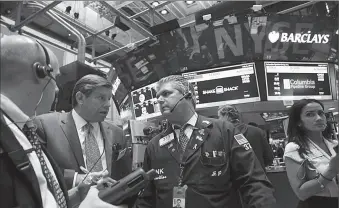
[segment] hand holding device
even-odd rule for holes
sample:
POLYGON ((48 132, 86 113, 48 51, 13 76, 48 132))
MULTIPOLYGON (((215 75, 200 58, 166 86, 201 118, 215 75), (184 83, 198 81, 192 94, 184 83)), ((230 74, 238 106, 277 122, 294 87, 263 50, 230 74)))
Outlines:
POLYGON ((143 189, 145 188, 149 181, 153 180, 155 178, 156 174, 155 170, 151 170, 146 173, 143 169, 139 168, 133 172, 125 177, 118 181, 110 187, 103 190, 99 192, 99 197, 104 201, 111 204, 120 204, 124 200, 135 195, 143 189))

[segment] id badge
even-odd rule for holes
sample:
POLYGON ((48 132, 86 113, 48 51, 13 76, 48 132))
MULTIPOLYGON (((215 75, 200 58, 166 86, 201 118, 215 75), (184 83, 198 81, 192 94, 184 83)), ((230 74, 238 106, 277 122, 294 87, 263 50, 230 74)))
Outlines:
POLYGON ((177 187, 177 186, 173 188, 173 208, 185 208, 185 199, 186 195, 187 185, 182 186, 184 187, 177 187))

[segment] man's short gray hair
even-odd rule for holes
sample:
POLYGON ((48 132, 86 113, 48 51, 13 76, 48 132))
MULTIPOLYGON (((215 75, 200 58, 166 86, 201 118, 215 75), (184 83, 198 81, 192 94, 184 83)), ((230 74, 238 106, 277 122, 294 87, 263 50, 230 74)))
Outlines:
POLYGON ((156 85, 156 91, 159 91, 160 88, 163 84, 168 83, 173 83, 174 88, 178 90, 180 93, 184 95, 190 92, 192 96, 192 103, 195 109, 196 104, 196 100, 194 90, 193 84, 189 83, 187 79, 180 75, 172 75, 163 78, 158 81, 156 85))

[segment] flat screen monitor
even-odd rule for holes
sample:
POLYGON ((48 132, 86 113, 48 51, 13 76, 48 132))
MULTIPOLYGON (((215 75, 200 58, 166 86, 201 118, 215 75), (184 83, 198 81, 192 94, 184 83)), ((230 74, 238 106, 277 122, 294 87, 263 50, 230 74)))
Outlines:
POLYGON ((194 72, 184 73, 183 76, 189 80, 189 82, 193 84, 195 90, 195 94, 197 98, 197 108, 203 108, 210 107, 219 106, 227 104, 236 104, 243 103, 260 101, 257 79, 255 71, 255 63, 245 63, 247 64, 242 64, 222 67, 205 70, 198 71, 194 72))
POLYGON ((135 115, 136 120, 143 120, 161 115, 159 103, 157 101, 155 87, 156 82, 152 84, 148 85, 139 89, 135 90, 131 92, 133 107, 135 115))
POLYGON ((328 100, 332 99, 330 83, 328 72, 328 63, 295 62, 266 62, 264 63, 266 74, 267 100, 298 100, 308 98, 323 100, 328 100))

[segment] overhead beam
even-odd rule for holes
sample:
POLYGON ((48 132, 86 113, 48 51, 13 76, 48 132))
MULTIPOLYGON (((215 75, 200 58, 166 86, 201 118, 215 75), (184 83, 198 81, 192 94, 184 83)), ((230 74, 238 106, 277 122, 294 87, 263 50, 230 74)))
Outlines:
POLYGON ((143 4, 151 10, 153 10, 156 16, 162 20, 162 21, 166 22, 168 20, 165 18, 153 9, 153 7, 146 2, 145 1, 141 1, 142 5, 143 4))
MULTIPOLYGON (((68 15, 65 14, 57 9, 53 8, 52 10, 58 14, 58 15, 64 19, 70 24, 78 28, 79 29, 88 33, 91 35, 92 35, 96 32, 92 30, 81 24, 79 21, 72 18, 68 15)), ((108 40, 103 37, 99 35, 98 34, 97 38, 102 41, 115 48, 119 48, 123 46, 122 44, 116 41, 111 40, 113 41, 108 40)), ((45 2, 41 1, 40 4, 48 5, 45 2)))
POLYGON ((86 36, 86 40, 92 37, 94 37, 100 35, 102 33, 115 27, 115 24, 113 24, 109 26, 91 35, 87 37, 86 36))
POLYGON ((139 44, 145 41, 149 40, 149 38, 145 38, 141 40, 135 42, 122 47, 115 50, 109 52, 105 54, 99 56, 92 59, 93 62, 97 60, 102 59, 109 56, 114 54, 124 49, 128 49, 126 48, 130 47, 131 44, 135 44, 133 45, 139 44))
POLYGON ((277 12, 277 14, 285 14, 290 13, 296 11, 297 11, 306 7, 314 4, 318 2, 319 1, 311 1, 309 2, 295 6, 285 10, 277 12))
POLYGON ((131 16, 131 17, 128 18, 133 19, 134 19, 144 14, 145 14, 152 9, 153 10, 155 10, 167 5, 173 2, 169 1, 165 1, 167 2, 164 2, 158 5, 153 8, 151 7, 152 8, 147 8, 147 9, 140 12, 136 14, 131 16))
POLYGON ((116 9, 105 1, 100 1, 100 3, 115 13, 115 14, 120 16, 121 17, 121 21, 125 24, 131 28, 132 28, 138 32, 142 35, 146 37, 152 38, 153 39, 155 38, 151 32, 139 24, 134 21, 134 20, 129 18, 129 17, 118 10, 116 9))
MULTIPOLYGON (((54 7, 60 3, 62 2, 60 1, 55 1, 47 5, 43 8, 33 14, 32 14, 22 21, 15 25, 10 27, 9 29, 13 32, 14 32, 20 29, 24 26, 30 23, 34 19, 39 16, 45 13, 49 10, 54 7)), ((22 3, 19 7, 20 12, 21 14, 21 9, 22 3)))

